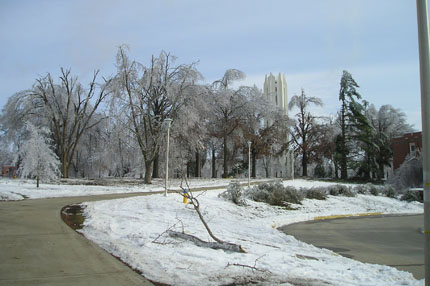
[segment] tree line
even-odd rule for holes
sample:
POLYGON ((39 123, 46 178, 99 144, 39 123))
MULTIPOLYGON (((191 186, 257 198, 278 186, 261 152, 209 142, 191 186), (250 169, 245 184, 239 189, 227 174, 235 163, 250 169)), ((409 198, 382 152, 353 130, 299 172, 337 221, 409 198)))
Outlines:
POLYGON ((307 96, 302 88, 301 95, 294 95, 289 102, 289 109, 298 111, 289 119, 285 112, 267 102, 257 86, 234 86, 235 82, 245 77, 243 71, 228 69, 221 78, 209 84, 203 83, 203 77, 196 67, 196 63, 178 65, 174 56, 163 51, 157 56, 152 56, 149 64, 145 65, 130 58, 126 46, 120 46, 116 56, 116 74, 108 78, 99 79, 99 71, 95 72, 88 85, 84 85, 67 69, 61 69, 59 79, 55 80, 50 74, 36 79, 32 87, 12 95, 0 114, 0 163, 5 164, 12 162, 20 166, 32 152, 19 152, 31 138, 31 128, 45 130, 49 140, 33 142, 49 142, 52 151, 58 158, 62 177, 132 176, 144 178, 144 183, 151 183, 153 177, 160 177, 163 170, 160 166, 165 162, 166 130, 166 118, 172 119, 169 166, 175 176, 201 176, 201 168, 207 161, 211 161, 211 177, 226 177, 243 173, 251 163, 252 176, 257 176, 257 163, 262 161, 267 173, 267 158, 280 156, 289 150, 294 150, 304 176, 308 176, 308 164, 316 165, 314 175, 338 177, 346 179, 350 173, 367 179, 384 177, 384 166, 389 165, 391 157, 390 138, 411 130, 411 126, 407 124, 405 114, 389 105, 384 105, 378 110, 371 104, 363 100, 357 90, 359 86, 348 72, 344 71, 341 80, 339 96, 340 110, 336 116, 326 117, 316 117, 310 110, 311 105, 323 106, 320 98, 307 96), (251 162, 247 161, 248 142, 251 142, 251 162))

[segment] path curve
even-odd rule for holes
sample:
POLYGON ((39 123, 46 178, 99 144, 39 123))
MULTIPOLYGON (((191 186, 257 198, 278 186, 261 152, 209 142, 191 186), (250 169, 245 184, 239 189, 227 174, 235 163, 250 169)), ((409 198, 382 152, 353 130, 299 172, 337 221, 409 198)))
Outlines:
POLYGON ((411 272, 417 280, 424 278, 424 236, 421 231, 423 224, 423 214, 415 214, 413 215, 387 215, 368 217, 342 218, 334 219, 311 221, 293 224, 281 227, 280 230, 290 235, 294 236, 299 240, 312 244, 318 247, 330 249, 339 254, 363 262, 388 265, 411 272))
POLYGON ((96 196, 58 198, 15 201, 0 201, 0 286, 31 285, 57 286, 68 285, 78 286, 85 285, 124 286, 137 285, 141 286, 154 285, 148 281, 95 244, 74 231, 61 220, 60 212, 63 206, 83 202, 155 194, 153 193, 135 193, 131 194, 116 194, 96 196))

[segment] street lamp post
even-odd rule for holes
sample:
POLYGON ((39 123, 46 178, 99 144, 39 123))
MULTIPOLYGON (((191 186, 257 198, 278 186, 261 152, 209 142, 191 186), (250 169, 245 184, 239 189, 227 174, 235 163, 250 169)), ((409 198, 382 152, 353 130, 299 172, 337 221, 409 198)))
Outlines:
POLYGON ((430 75, 430 47, 429 32, 428 9, 428 0, 417 0, 417 15, 418 31, 419 49, 420 71, 421 95, 422 134, 423 158, 423 170, 424 204, 424 227, 425 245, 424 249, 425 263, 425 285, 430 286, 430 148, 430 83, 429 79, 430 75))
POLYGON ((293 181, 294 179, 294 150, 291 150, 290 154, 291 162, 291 177, 293 181))
POLYGON ((168 177, 169 156, 169 144, 170 128, 172 120, 173 119, 167 118, 164 121, 166 125, 167 129, 167 138, 166 155, 166 159, 165 178, 165 194, 163 195, 167 196, 168 177))
POLYGON ((252 142, 250 141, 248 141, 248 188, 250 188, 250 184, 251 168, 251 146, 252 142))

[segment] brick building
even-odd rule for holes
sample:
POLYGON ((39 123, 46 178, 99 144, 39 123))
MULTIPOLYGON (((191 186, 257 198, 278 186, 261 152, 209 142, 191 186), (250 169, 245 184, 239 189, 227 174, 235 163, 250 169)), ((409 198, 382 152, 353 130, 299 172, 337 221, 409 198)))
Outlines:
POLYGON ((398 169, 405 159, 408 154, 418 155, 422 148, 422 132, 416 132, 412 133, 407 133, 400 137, 392 138, 393 164, 393 170, 398 169))

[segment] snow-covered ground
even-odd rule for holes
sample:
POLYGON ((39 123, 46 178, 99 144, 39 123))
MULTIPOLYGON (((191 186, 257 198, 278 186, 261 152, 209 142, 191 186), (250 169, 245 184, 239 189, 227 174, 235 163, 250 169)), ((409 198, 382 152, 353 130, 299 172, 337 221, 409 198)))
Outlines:
MULTIPOLYGON (((62 197, 84 196, 97 195, 120 193, 151 192, 164 191, 164 180, 160 179, 154 179, 152 185, 145 185, 141 181, 129 179, 119 180, 101 180, 96 182, 89 180, 74 180, 66 181, 61 184, 40 184, 40 188, 36 188, 35 180, 12 179, 6 178, 0 178, 0 200, 22 200, 26 198, 31 199, 62 197), (100 183, 104 186, 85 185, 92 183, 100 183)), ((227 186, 231 180, 229 179, 193 179, 189 181, 189 186, 193 188, 206 187, 212 187, 227 186)), ((181 181, 177 179, 169 180, 169 189, 180 189, 180 185, 181 181)), ((248 181, 243 178, 242 182, 248 181)))
MULTIPOLYGON (((154 281, 175 285, 250 285, 254 282, 259 285, 418 285, 424 285, 424 280, 416 281, 411 274, 388 266, 367 264, 339 256, 331 251, 317 248, 278 231, 277 227, 296 222, 310 220, 318 216, 380 212, 385 213, 423 213, 422 203, 409 203, 380 196, 359 195, 355 197, 330 197, 324 201, 305 199, 301 205, 296 205, 298 210, 291 211, 248 200, 248 206, 241 207, 217 197, 222 190, 203 193, 199 196, 202 212, 215 235, 225 241, 241 245, 248 253, 237 253, 198 247, 191 242, 169 237, 165 231, 169 229, 193 235, 210 242, 209 237, 192 206, 183 204, 181 196, 176 194, 160 195, 85 203, 85 226, 81 231, 87 237, 134 268, 142 272, 144 276, 154 281)), ((328 183, 297 180, 283 183, 299 187, 309 187, 328 183)))

